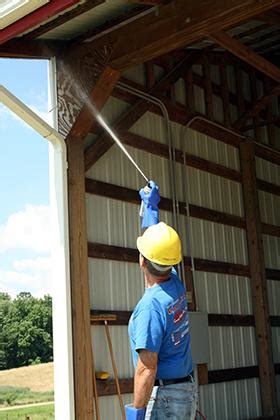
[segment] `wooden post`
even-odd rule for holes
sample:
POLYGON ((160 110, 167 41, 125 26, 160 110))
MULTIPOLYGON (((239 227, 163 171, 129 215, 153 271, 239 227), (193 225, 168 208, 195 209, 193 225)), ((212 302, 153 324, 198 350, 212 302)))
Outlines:
POLYGON ((260 387, 262 406, 262 413, 264 417, 276 416, 277 410, 277 403, 275 377, 272 353, 271 330, 269 315, 265 268, 263 247, 261 229, 261 225, 255 167, 255 147, 254 143, 248 140, 240 143, 240 155, 242 175, 244 204, 246 224, 248 248, 252 290, 252 298, 255 321, 255 328, 259 370, 260 387))
POLYGON ((87 231, 86 222, 85 185, 84 139, 94 124, 94 118, 89 105, 92 101, 97 111, 102 108, 120 76, 120 72, 114 70, 109 67, 105 67, 98 78, 88 99, 82 108, 67 137, 66 141, 68 156, 68 180, 70 247, 71 290, 72 300, 72 314, 73 336, 75 402, 76 420, 93 420, 93 399, 94 395, 93 384, 93 378, 94 374, 90 320, 90 311, 88 265, 87 231))
POLYGON ((87 241, 86 222, 85 195, 84 158, 84 145, 82 140, 71 137, 67 140, 68 160, 69 217, 70 243, 70 261, 71 283, 72 307, 73 342, 74 364, 75 411, 75 416, 76 420, 92 420, 93 416, 93 382, 92 355, 90 325, 90 311, 89 292, 88 269, 87 241))

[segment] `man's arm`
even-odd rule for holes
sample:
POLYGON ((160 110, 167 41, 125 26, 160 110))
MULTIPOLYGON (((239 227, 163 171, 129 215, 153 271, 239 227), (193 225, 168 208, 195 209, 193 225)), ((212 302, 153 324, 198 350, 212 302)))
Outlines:
POLYGON ((134 382, 134 399, 133 406, 136 408, 141 408, 146 406, 148 402, 153 388, 157 370, 157 362, 158 356, 156 352, 152 352, 148 350, 144 349, 139 351, 138 361, 137 366, 135 371, 134 382))

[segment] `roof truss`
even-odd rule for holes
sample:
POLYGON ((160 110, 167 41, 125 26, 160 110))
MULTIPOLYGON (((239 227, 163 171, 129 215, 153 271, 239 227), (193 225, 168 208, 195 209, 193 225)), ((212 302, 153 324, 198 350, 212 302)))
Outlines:
POLYGON ((249 48, 244 45, 239 41, 230 36, 223 31, 219 31, 208 35, 210 39, 217 43, 250 65, 268 76, 279 83, 280 83, 280 69, 264 58, 257 54, 249 48))
POLYGON ((272 8, 280 2, 277 0, 270 0, 265 2, 261 2, 257 0, 248 0, 245 4, 243 0, 229 0, 225 2, 218 0, 207 0, 203 2, 197 2, 197 0, 175 0, 165 5, 158 6, 157 13, 153 12, 145 15, 145 16, 102 36, 99 35, 98 39, 83 44, 78 47, 76 53, 83 55, 90 48, 97 48, 103 45, 110 45, 113 50, 110 65, 115 68, 122 70, 147 61, 153 58, 169 52, 176 49, 185 47, 204 38, 214 27, 218 30, 223 30, 235 26, 241 22, 249 19, 272 8))

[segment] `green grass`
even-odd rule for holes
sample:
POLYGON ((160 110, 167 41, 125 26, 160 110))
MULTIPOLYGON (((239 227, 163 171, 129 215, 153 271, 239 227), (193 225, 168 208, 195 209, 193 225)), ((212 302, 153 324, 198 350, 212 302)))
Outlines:
POLYGON ((21 408, 17 408, 6 410, 0 410, 0 420, 25 420, 29 417, 29 420, 49 420, 54 419, 54 404, 49 404, 49 405, 21 408))
POLYGON ((28 388, 19 388, 7 386, 6 387, 2 386, 0 389, 0 406, 9 406, 29 404, 36 403, 44 402, 53 401, 54 397, 53 391, 43 392, 36 392, 32 391, 28 388))

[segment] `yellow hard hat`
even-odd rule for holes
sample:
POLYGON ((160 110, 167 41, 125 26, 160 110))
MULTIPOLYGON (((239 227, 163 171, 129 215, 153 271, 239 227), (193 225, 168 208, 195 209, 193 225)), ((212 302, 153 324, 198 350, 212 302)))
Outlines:
POLYGON ((182 259, 181 254, 181 242, 179 237, 177 233, 174 229, 163 222, 159 223, 151 226, 146 230, 142 236, 138 237, 137 242, 137 247, 140 253, 146 258, 154 263, 162 265, 171 266, 179 263, 182 259))

